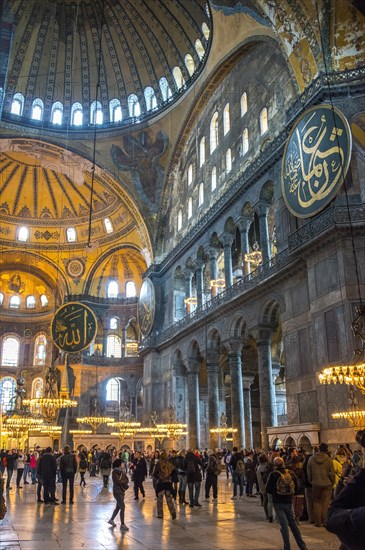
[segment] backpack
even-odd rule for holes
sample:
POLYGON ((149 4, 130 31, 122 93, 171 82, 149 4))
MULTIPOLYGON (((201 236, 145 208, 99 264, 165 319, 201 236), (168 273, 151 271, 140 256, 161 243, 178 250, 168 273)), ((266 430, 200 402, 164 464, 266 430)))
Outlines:
POLYGON ((282 474, 278 469, 277 471, 279 475, 276 485, 276 491, 278 495, 286 496, 290 496, 295 494, 295 484, 292 476, 289 470, 285 469, 282 474))
POLYGON ((240 474, 244 474, 245 470, 245 468, 244 463, 242 459, 239 459, 236 464, 236 466, 234 470, 234 472, 240 474))
POLYGON ((190 474, 195 474, 196 470, 194 460, 189 460, 187 463, 187 473, 190 474))
POLYGON ((111 466, 111 462, 109 457, 105 456, 103 456, 100 462, 100 469, 109 469, 111 466))
POLYGON ((79 463, 79 468, 82 469, 87 469, 87 462, 85 458, 82 458, 79 463))
POLYGON ((223 467, 220 461, 216 459, 216 463, 213 470, 213 474, 218 476, 222 473, 223 469, 223 467))

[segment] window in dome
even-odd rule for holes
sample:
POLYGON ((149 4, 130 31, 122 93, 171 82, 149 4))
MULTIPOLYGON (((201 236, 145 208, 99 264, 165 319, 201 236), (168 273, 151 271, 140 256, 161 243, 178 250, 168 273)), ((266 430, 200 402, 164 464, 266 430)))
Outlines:
POLYGON ((10 308, 18 309, 20 306, 20 297, 16 295, 12 296, 10 298, 9 304, 10 308))
POLYGON ((188 168, 188 185, 190 186, 192 184, 193 178, 193 167, 191 163, 188 168))
POLYGON ((39 399, 43 397, 44 393, 44 383, 42 379, 43 378, 37 378, 33 381, 32 388, 32 398, 39 399))
POLYGON ((224 135, 226 135, 230 130, 230 110, 229 103, 227 103, 224 109, 223 116, 223 125, 224 135))
POLYGON ((100 102, 99 101, 95 101, 91 103, 90 110, 90 124, 94 124, 99 125, 103 124, 103 115, 102 106, 100 102))
POLYGON ((173 75, 176 85, 177 89, 180 90, 183 86, 185 83, 180 67, 176 66, 173 69, 173 75))
POLYGON ((218 112, 215 112, 211 120, 210 127, 210 153, 211 153, 217 148, 218 144, 218 112))
POLYGON ((43 117, 44 105, 43 101, 39 98, 37 98, 33 101, 32 106, 31 115, 31 119, 41 121, 43 117))
POLYGON ((26 299, 26 308, 30 309, 34 309, 36 307, 36 303, 35 298, 33 295, 28 295, 26 299))
POLYGON ((19 357, 20 343, 18 339, 14 337, 9 336, 4 338, 3 342, 2 351, 2 366, 18 366, 19 357))
POLYGON ((155 110, 157 107, 157 101, 155 92, 153 88, 151 87, 146 87, 144 91, 145 100, 146 106, 146 110, 148 111, 155 110))
POLYGON ((47 306, 49 302, 48 303, 48 299, 46 295, 42 294, 40 297, 41 305, 42 307, 46 307, 47 306))
POLYGON ((249 144, 249 137, 248 128, 246 128, 243 130, 242 139, 242 154, 244 155, 248 152, 249 144))
POLYGON ((113 227, 111 222, 109 218, 105 218, 104 221, 105 228, 107 233, 109 234, 113 232, 113 227))
POLYGON ((200 168, 205 162, 205 137, 203 137, 200 141, 199 151, 200 157, 200 168))
POLYGON ((229 148, 226 153, 226 171, 227 175, 231 170, 232 168, 232 160, 231 149, 229 148))
POLYGON ((241 107, 241 117, 247 112, 248 108, 247 98, 247 94, 248 93, 244 92, 241 97, 240 103, 241 107))
POLYGON ((204 200, 204 182, 200 183, 199 188, 198 201, 198 205, 201 206, 203 204, 204 200))
POLYGON ((24 226, 21 226, 18 231, 18 241, 23 242, 24 242, 28 241, 29 235, 29 231, 28 227, 24 226))
POLYGON ((107 292, 107 298, 117 298, 119 293, 118 283, 114 280, 113 280, 108 283, 107 292))
POLYGON ((170 88, 167 80, 165 77, 161 77, 159 81, 160 88, 162 96, 162 98, 164 102, 171 98, 172 96, 171 88, 170 88))
MULTIPOLYGON (((13 398, 15 397, 16 385, 16 380, 11 377, 5 377, 0 380, 0 397, 1 409, 3 413, 4 413, 11 409, 13 398)), ((4 349, 3 352, 4 354, 4 349)))
POLYGON ((200 39, 197 39, 195 42, 195 49, 197 53, 200 60, 202 60, 205 54, 205 50, 200 39))
POLYGON ((262 136, 268 129, 268 114, 266 106, 261 112, 260 115, 260 132, 262 136))
POLYGON ((119 404, 120 398, 120 384, 118 379, 116 378, 112 378, 107 382, 106 387, 106 400, 107 402, 112 401, 118 402, 119 404))
POLYGON ((0 306, 2 306, 4 301, 4 295, 1 291, 0 293, 0 306))
POLYGON ((191 196, 188 200, 188 218, 189 220, 192 216, 192 200, 191 196))
POLYGON ((71 227, 72 228, 67 228, 66 233, 67 242, 71 243, 76 242, 77 239, 75 238, 77 237, 75 228, 71 227))
POLYGON ((14 114, 20 116, 22 115, 24 104, 24 98, 23 94, 19 93, 14 94, 11 106, 11 114, 14 114))
POLYGON ((135 297, 136 295, 136 286, 134 282, 132 281, 128 281, 126 284, 126 297, 128 298, 135 297))
POLYGON ((208 40, 210 35, 210 30, 206 23, 204 21, 202 24, 202 31, 204 36, 206 40, 208 40))
POLYGON ((45 335, 41 334, 36 338, 34 350, 34 365, 45 365, 46 361, 46 352, 47 340, 45 335))
POLYGON ((111 357, 120 358, 121 356, 121 339, 119 336, 115 335, 108 335, 107 340, 107 357, 111 357))
POLYGON ((110 101, 109 105, 110 113, 110 122, 118 122, 122 121, 122 110, 120 101, 115 98, 110 101))
POLYGON ((129 113, 130 117, 139 117, 141 113, 140 104, 138 98, 136 94, 131 94, 128 98, 128 105, 129 113))
POLYGON ((217 175, 216 168, 215 165, 212 169, 211 176, 211 190, 213 191, 216 189, 217 185, 217 175))
POLYGON ((60 125, 62 124, 63 114, 63 106, 61 102, 56 102, 52 104, 51 117, 51 123, 60 125))
POLYGON ((81 103, 77 102, 72 105, 71 112, 71 125, 76 126, 81 126, 83 123, 83 109, 81 103))
POLYGON ((195 70, 195 64, 192 56, 190 55, 192 54, 186 54, 184 59, 186 67, 188 71, 190 76, 191 76, 194 74, 195 70))
POLYGON ((182 211, 180 208, 178 212, 177 223, 177 230, 180 231, 182 227, 182 211))
POLYGON ((114 317, 110 319, 109 325, 109 329, 114 330, 116 330, 118 327, 118 318, 114 317))

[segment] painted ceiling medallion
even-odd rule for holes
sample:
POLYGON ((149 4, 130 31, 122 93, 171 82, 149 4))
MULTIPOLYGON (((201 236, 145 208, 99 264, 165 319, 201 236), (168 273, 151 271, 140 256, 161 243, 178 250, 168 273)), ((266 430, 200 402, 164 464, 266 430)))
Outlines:
POLYGON ((73 279, 80 279, 83 275, 85 272, 85 262, 83 259, 77 258, 73 258, 75 259, 68 260, 66 264, 66 271, 69 277, 73 279))

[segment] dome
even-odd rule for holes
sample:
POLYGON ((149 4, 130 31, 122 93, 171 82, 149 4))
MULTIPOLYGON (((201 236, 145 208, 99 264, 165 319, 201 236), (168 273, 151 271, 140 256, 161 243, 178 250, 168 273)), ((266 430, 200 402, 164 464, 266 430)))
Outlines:
POLYGON ((102 126, 129 125, 154 116, 180 98, 200 73, 205 63, 211 40, 211 24, 210 11, 206 0, 189 0, 189 2, 118 0, 97 1, 93 0, 41 2, 34 0, 14 0, 7 4, 6 19, 14 26, 3 115, 9 119, 56 129, 64 127, 86 129, 95 124, 102 126))

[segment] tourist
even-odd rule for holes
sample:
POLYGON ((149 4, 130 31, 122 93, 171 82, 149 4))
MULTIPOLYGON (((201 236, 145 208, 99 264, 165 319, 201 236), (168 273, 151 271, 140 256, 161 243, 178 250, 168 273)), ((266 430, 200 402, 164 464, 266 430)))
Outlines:
POLYGON ((28 474, 30 474, 30 455, 29 451, 26 451, 24 454, 24 465, 23 480, 23 484, 29 484, 29 482, 27 480, 28 474))
POLYGON ((201 507, 199 500, 200 491, 202 479, 201 469, 202 465, 201 460, 190 450, 188 450, 185 457, 184 464, 184 469, 187 473, 187 482, 189 494, 189 504, 190 508, 197 507, 201 507))
POLYGON ((7 477, 6 490, 7 492, 13 489, 10 485, 13 472, 16 467, 16 463, 18 456, 14 448, 11 450, 5 453, 6 466, 7 470, 7 477))
POLYGON ((176 519, 176 513, 173 499, 174 495, 174 491, 172 481, 172 475, 175 470, 174 464, 169 460, 165 451, 161 451, 160 458, 154 470, 154 477, 156 481, 157 509, 157 517, 163 519, 163 498, 165 495, 166 502, 171 515, 172 519, 176 519))
POLYGON ((157 465, 160 457, 160 453, 159 450, 155 450, 155 451, 149 465, 149 475, 151 479, 152 477, 153 487, 156 492, 156 485, 157 481, 154 475, 154 472, 157 465))
POLYGON ((238 448, 233 446, 233 451, 232 456, 230 462, 230 466, 232 470, 233 488, 233 496, 231 497, 232 501, 237 499, 237 488, 239 485, 240 493, 239 497, 243 499, 244 480, 245 468, 244 461, 244 457, 242 452, 238 452, 238 448))
MULTIPOLYGON (((49 504, 58 505, 58 501, 55 497, 56 483, 55 484, 57 467, 56 463, 56 459, 52 452, 51 447, 47 447, 44 453, 40 456, 39 461, 37 467, 37 474, 44 492, 44 503, 49 504)), ((40 498, 38 498, 38 502, 42 502, 40 498)))
POLYGON ((333 462, 328 453, 328 445, 322 442, 319 446, 319 451, 313 454, 308 461, 307 470, 307 477, 312 486, 313 509, 314 519, 316 527, 326 526, 327 515, 333 485, 335 481, 335 474, 333 462))
POLYGON ((62 480, 62 504, 66 504, 67 484, 69 481, 70 504, 73 504, 74 494, 74 480, 77 469, 77 465, 76 458, 74 454, 70 452, 70 448, 67 444, 64 448, 64 453, 60 459, 60 468, 62 480))
POLYGON ((169 457, 169 461, 171 461, 174 466, 174 469, 172 473, 173 494, 173 497, 176 502, 178 490, 179 477, 178 479, 178 455, 176 450, 172 450, 170 455, 169 457))
POLYGON ((232 458, 232 454, 230 450, 227 450, 225 454, 224 455, 224 459, 223 459, 226 469, 226 475, 227 481, 229 478, 229 474, 233 475, 232 468, 230 464, 231 458, 232 458))
POLYGON ((85 451, 81 451, 78 456, 79 459, 78 468, 80 475, 80 486, 85 486, 86 484, 85 478, 85 474, 88 468, 88 464, 85 451))
POLYGON ((31 452, 33 453, 30 453, 30 463, 29 461, 30 466, 31 480, 32 484, 36 484, 37 478, 37 460, 35 452, 31 452))
POLYGON ((121 467, 122 463, 121 459, 117 458, 113 464, 112 478, 113 486, 113 495, 116 501, 116 506, 108 523, 113 527, 116 527, 116 524, 114 520, 118 514, 119 511, 120 515, 120 519, 121 523, 120 528, 121 531, 128 531, 129 529, 124 522, 125 510, 125 506, 124 502, 125 492, 129 487, 128 482, 128 478, 126 474, 125 469, 121 467))
POLYGON ((146 461, 139 451, 134 452, 134 458, 131 465, 131 469, 133 473, 134 489, 134 500, 139 500, 139 490, 141 493, 143 498, 145 498, 145 493, 143 483, 147 475, 147 468, 146 461))
MULTIPOLYGON (((253 492, 253 487, 255 483, 257 484, 256 476, 255 465, 251 456, 249 456, 245 459, 244 464, 244 473, 246 481, 246 496, 249 497, 254 497, 253 492)), ((237 469, 237 465, 236 463, 236 467, 237 469)))
POLYGON ((260 493, 261 501, 261 505, 263 506, 266 517, 267 520, 272 523, 273 519, 273 512, 272 499, 271 497, 269 503, 268 495, 266 491, 266 482, 268 478, 269 472, 268 472, 264 482, 265 473, 268 465, 268 458, 265 453, 261 453, 258 458, 259 464, 256 469, 256 474, 260 493))
POLYGON ((184 468, 185 454, 185 450, 181 450, 178 455, 177 460, 177 470, 179 483, 178 487, 179 503, 183 505, 189 504, 186 500, 187 475, 187 474, 184 468))
POLYGON ((18 455, 16 461, 16 471, 17 469, 16 485, 17 489, 21 489, 23 487, 19 484, 21 483, 21 479, 23 475, 25 466, 24 459, 25 461, 25 456, 23 452, 24 451, 18 451, 18 455))
POLYGON ((108 451, 103 451, 102 449, 99 459, 99 466, 101 474, 103 477, 103 487, 107 489, 109 482, 109 477, 111 472, 112 462, 111 457, 108 451))
POLYGON ((213 497, 213 501, 218 501, 218 477, 221 472, 220 461, 217 455, 211 451, 207 451, 208 459, 206 471, 205 494, 205 500, 209 501, 210 494, 210 490, 212 487, 213 497))

